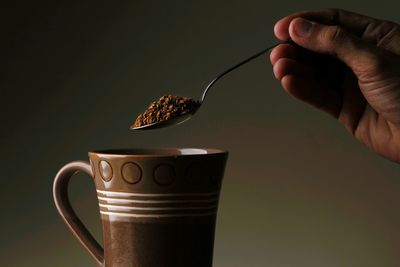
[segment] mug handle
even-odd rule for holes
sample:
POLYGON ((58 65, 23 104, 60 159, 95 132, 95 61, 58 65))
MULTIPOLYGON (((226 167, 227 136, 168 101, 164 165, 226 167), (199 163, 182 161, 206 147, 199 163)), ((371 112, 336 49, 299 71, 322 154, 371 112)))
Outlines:
POLYGON ((75 213, 70 203, 68 196, 68 184, 72 176, 76 173, 83 172, 89 175, 93 178, 93 173, 90 164, 85 161, 73 161, 63 166, 59 171, 55 177, 53 185, 53 197, 58 211, 64 221, 71 231, 96 262, 98 266, 104 266, 104 251, 103 249, 90 233, 75 213))

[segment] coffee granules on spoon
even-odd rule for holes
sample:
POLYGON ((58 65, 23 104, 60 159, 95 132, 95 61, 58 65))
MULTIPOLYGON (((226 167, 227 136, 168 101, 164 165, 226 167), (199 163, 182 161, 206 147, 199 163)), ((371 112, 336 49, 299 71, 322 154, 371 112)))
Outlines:
POLYGON ((170 95, 165 95, 158 100, 150 104, 150 106, 141 114, 137 118, 132 126, 134 128, 171 119, 191 112, 198 108, 199 102, 187 97, 174 96, 170 95))

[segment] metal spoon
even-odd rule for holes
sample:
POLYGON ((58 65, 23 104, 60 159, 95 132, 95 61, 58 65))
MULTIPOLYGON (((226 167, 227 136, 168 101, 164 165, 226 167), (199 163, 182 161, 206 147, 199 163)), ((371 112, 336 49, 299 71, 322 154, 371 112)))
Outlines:
POLYGON ((144 130, 160 128, 180 124, 190 119, 197 111, 203 103, 207 94, 209 90, 215 83, 218 80, 228 73, 239 67, 260 56, 277 46, 281 44, 292 43, 292 41, 283 41, 285 42, 280 42, 259 52, 226 70, 212 80, 207 86, 204 91, 198 104, 197 108, 188 113, 166 120, 137 127, 130 127, 131 130, 144 130))

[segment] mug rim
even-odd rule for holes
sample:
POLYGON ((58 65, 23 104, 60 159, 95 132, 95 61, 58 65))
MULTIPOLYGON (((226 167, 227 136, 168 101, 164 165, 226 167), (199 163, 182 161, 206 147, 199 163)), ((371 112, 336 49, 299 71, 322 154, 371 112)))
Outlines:
POLYGON ((170 157, 179 157, 196 156, 213 155, 224 154, 228 154, 227 150, 215 148, 193 147, 144 147, 142 148, 124 148, 110 149, 92 150, 88 152, 89 156, 94 155, 108 157, 170 157))

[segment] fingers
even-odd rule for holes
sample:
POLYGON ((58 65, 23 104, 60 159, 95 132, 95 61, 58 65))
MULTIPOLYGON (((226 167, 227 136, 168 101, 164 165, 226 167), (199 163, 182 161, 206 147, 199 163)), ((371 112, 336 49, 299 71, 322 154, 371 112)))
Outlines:
POLYGON ((290 22, 288 30, 290 36, 293 41, 305 48, 318 53, 328 54, 337 58, 343 62, 351 68, 357 76, 365 72, 371 65, 376 66, 379 61, 377 48, 371 45, 350 33, 339 26, 330 26, 314 22, 301 18, 295 18, 290 22))
POLYGON ((393 77, 397 69, 390 64, 395 57, 400 54, 400 26, 394 23, 380 20, 346 11, 330 9, 321 11, 308 11, 293 14, 284 18, 277 22, 274 28, 275 35, 282 40, 292 40, 300 47, 278 46, 270 55, 271 62, 274 66, 274 74, 287 92, 297 98, 329 113, 339 119, 353 134, 366 106, 366 100, 378 112, 385 114, 382 110, 393 110, 390 105, 382 104, 382 90, 387 87, 384 82, 393 83, 393 77), (304 57, 302 48, 310 52, 312 56, 304 57), (333 67, 332 60, 343 66, 333 67), (320 74, 329 75, 329 80, 325 76, 320 74))
POLYGON ((286 58, 281 58, 274 64, 273 68, 273 72, 276 79, 281 80, 284 76, 289 75, 289 74, 303 76, 301 75, 312 73, 308 70, 304 70, 304 65, 297 61, 292 59, 286 58), (309 71, 308 73, 306 72, 309 71))
POLYGON ((400 54, 400 49, 398 45, 399 39, 400 27, 398 24, 388 21, 377 19, 352 12, 339 9, 324 9, 326 10, 314 11, 307 11, 295 13, 285 17, 280 20, 275 24, 274 31, 278 39, 287 40, 290 38, 289 30, 289 26, 292 20, 298 17, 302 18, 322 24, 329 25, 335 25, 340 27, 354 35, 374 45, 384 48, 397 54, 400 54))
MULTIPOLYGON (((333 90, 328 86, 316 78, 317 74, 315 69, 311 66, 309 66, 302 62, 295 59, 285 58, 280 58, 274 63, 273 70, 274 74, 277 79, 280 80, 283 87, 287 93, 328 113, 337 118, 339 113, 341 100, 339 92, 333 90)), ((279 53, 279 49, 278 51, 275 53, 279 53)))
POLYGON ((295 97, 300 100, 305 102, 329 114, 337 119, 340 111, 341 102, 341 98, 337 91, 329 90, 314 82, 314 80, 309 77, 289 74, 282 78, 281 82, 283 87, 287 93, 295 97))
POLYGON ((355 35, 359 37, 368 37, 372 38, 372 36, 364 36, 366 30, 371 26, 378 25, 383 22, 374 18, 351 12, 339 9, 324 9, 326 10, 314 11, 310 11, 298 12, 285 17, 278 21, 275 25, 274 30, 276 37, 282 40, 287 40, 291 37, 288 30, 291 22, 294 18, 299 17, 316 22, 327 25, 336 25, 341 27, 345 29, 355 35))
POLYGON ((290 58, 294 59, 299 57, 300 53, 300 51, 295 47, 289 44, 281 44, 273 49, 270 54, 270 61, 273 66, 276 62, 278 60, 281 58, 290 58))

